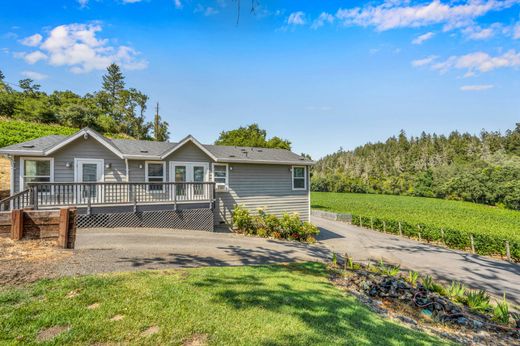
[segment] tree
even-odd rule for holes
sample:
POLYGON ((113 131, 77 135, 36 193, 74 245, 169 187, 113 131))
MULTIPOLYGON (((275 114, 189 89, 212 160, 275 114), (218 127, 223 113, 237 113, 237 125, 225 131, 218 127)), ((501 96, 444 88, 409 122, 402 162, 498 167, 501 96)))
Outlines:
POLYGON ((273 137, 268 140, 266 139, 267 135, 266 131, 261 128, 255 123, 244 127, 240 127, 237 129, 221 132, 219 137, 215 142, 216 145, 245 146, 269 148, 278 148, 290 150, 291 148, 291 142, 280 138, 281 137, 273 137))

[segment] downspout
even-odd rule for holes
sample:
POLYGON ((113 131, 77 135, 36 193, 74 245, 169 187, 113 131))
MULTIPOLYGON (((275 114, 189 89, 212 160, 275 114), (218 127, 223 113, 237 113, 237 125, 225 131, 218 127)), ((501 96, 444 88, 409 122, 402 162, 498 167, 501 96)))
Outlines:
POLYGON ((311 220, 311 183, 310 178, 311 180, 310 170, 311 166, 309 164, 307 167, 307 184, 308 202, 308 221, 310 224, 311 220))

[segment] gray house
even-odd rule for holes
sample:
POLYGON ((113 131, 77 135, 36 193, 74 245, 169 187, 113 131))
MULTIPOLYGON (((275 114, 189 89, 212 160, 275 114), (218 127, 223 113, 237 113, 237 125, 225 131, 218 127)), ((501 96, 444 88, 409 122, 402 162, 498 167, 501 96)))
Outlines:
POLYGON ((51 135, 0 149, 0 153, 8 156, 11 160, 11 197, 1 202, 0 206, 3 210, 22 207, 29 207, 41 209, 76 205, 80 214, 89 215, 91 220, 106 220, 106 215, 120 214, 117 219, 124 223, 122 213, 133 214, 162 211, 175 211, 181 219, 189 216, 178 214, 183 210, 194 218, 200 217, 195 211, 206 210, 205 215, 211 212, 211 224, 230 223, 232 210, 237 204, 253 210, 264 207, 268 212, 278 215, 285 213, 298 213, 303 220, 309 220, 310 206, 309 181, 309 168, 314 162, 287 150, 246 147, 206 145, 189 136, 177 143, 106 138, 92 129, 85 128, 70 136, 51 135))

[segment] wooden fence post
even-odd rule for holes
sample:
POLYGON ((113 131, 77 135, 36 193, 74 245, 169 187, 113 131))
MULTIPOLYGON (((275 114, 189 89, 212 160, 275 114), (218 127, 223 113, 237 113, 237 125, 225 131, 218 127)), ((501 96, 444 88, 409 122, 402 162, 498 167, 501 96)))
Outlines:
POLYGON ((373 217, 370 218, 371 224, 371 229, 373 230, 374 229, 373 222, 373 217))
POLYGON ((14 240, 21 240, 23 236, 23 210, 21 209, 14 209, 11 213, 11 238, 14 240))
POLYGON ((421 233, 421 229, 420 225, 417 226, 419 231, 418 233, 419 241, 422 241, 421 233))
POLYGON ((440 233, 441 231, 441 240, 443 244, 445 244, 444 235, 444 231, 441 227, 440 233))
POLYGON ((509 241, 506 240, 505 243, 506 253, 507 261, 511 262, 510 248, 509 241))
POLYGON ((386 223, 387 222, 383 221, 383 232, 387 233, 386 232, 386 223))
POLYGON ((475 254, 475 248, 473 235, 470 235, 471 249, 472 254, 475 254))
POLYGON ((67 248, 68 239, 69 233, 69 209, 67 208, 62 208, 60 209, 59 218, 59 223, 58 242, 58 246, 62 248, 67 248))
POLYGON ((401 236, 403 236, 402 231, 402 226, 400 221, 398 222, 399 230, 399 236, 403 237, 401 236))

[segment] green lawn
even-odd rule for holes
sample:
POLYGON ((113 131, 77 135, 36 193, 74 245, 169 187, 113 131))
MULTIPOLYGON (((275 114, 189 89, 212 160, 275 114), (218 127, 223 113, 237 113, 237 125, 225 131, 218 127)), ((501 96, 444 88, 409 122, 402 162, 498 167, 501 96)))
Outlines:
POLYGON ((52 344, 136 343, 141 344, 181 344, 193 337, 206 340, 209 345, 438 345, 445 343, 435 338, 382 319, 330 284, 324 266, 315 262, 285 266, 232 267, 214 267, 165 271, 150 271, 68 278, 41 281, 28 287, 0 291, 0 344, 35 344, 38 333, 51 327, 64 326, 69 328, 46 343, 52 344), (156 333, 146 336, 141 333, 151 327, 156 327, 156 333), (125 316, 120 321, 110 321, 116 315, 125 316), (97 303, 98 307, 94 309, 87 308, 97 303))
MULTIPOLYGON (((382 219, 394 224, 399 221, 415 226, 419 224, 432 229, 457 230, 462 231, 462 233, 475 235, 475 241, 482 241, 481 247, 490 253, 494 250, 504 250, 504 240, 509 240, 515 254, 520 256, 520 216, 520 212, 511 210, 471 203, 430 198, 368 194, 338 193, 312 192, 312 208, 323 209, 337 212, 350 213, 365 218, 365 225, 368 226, 370 217, 382 219), (496 241, 492 249, 490 243, 496 241), (477 239, 479 235, 483 237, 477 239), (488 249, 483 248, 488 245, 488 249)), ((460 240, 466 248, 469 237, 460 240)))

